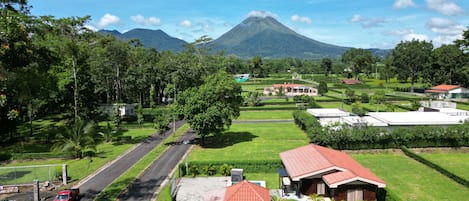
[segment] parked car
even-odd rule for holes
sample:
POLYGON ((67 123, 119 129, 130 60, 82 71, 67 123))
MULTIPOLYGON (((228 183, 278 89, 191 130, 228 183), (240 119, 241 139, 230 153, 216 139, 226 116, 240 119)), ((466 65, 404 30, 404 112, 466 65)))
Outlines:
POLYGON ((75 189, 68 189, 59 191, 54 199, 54 201, 78 201, 79 195, 79 189, 77 188, 75 189))

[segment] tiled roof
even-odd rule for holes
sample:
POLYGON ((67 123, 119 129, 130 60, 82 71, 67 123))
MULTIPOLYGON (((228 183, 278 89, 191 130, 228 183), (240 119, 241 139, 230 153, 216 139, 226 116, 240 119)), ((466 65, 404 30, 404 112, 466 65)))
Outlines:
POLYGON ((249 182, 245 180, 243 181, 238 183, 227 188, 225 192, 224 201, 269 201, 271 200, 269 191, 268 189, 249 182))
POLYGON ((312 144, 301 147, 280 153, 280 157, 286 169, 292 180, 297 181, 304 178, 316 175, 321 175, 325 174, 323 177, 330 187, 340 184, 351 179, 356 180, 360 180, 365 182, 374 184, 380 187, 384 187, 385 183, 370 171, 354 160, 344 152, 343 152, 312 144))

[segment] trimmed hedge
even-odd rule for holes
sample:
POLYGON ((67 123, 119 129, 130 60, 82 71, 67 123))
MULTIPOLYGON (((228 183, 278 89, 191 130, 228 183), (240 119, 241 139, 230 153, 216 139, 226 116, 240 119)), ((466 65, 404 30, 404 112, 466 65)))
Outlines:
POLYGON ((465 187, 469 188, 469 181, 468 181, 463 178, 462 178, 455 174, 432 162, 413 152, 406 147, 404 145, 401 149, 406 155, 423 164, 437 171, 454 181, 460 184, 465 186, 465 187))
POLYGON ((71 152, 44 152, 40 153, 13 153, 11 159, 14 160, 22 160, 41 159, 60 158, 65 158, 67 159, 74 158, 74 154, 71 152))
POLYGON ((445 127, 437 126, 398 127, 391 130, 386 128, 366 126, 356 127, 322 127, 317 119, 305 111, 295 111, 293 115, 295 123, 303 130, 304 130, 312 142, 324 146, 328 146, 333 148, 342 150, 347 149, 351 150, 364 149, 378 149, 399 148, 405 146, 414 148, 431 147, 452 147, 469 146, 469 123, 445 127))
MULTIPOLYGON (((285 107, 266 106, 260 106, 262 107, 240 107, 240 111, 254 111, 252 110, 263 111, 280 110, 295 110, 299 108, 297 106, 285 107)), ((294 104, 293 102, 289 104, 294 104)))
POLYGON ((278 168, 282 168, 282 164, 280 160, 255 160, 251 161, 193 161, 188 163, 188 169, 187 171, 185 163, 179 164, 180 176, 190 175, 192 176, 196 176, 200 174, 207 175, 212 175, 219 174, 227 176, 226 174, 227 169, 231 170, 231 168, 240 168, 247 172, 253 173, 276 172, 278 168))

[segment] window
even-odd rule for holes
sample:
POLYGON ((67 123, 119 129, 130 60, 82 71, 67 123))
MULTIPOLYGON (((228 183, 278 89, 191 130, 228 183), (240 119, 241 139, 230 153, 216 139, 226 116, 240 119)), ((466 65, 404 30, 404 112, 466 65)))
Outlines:
POLYGON ((347 201, 362 201, 363 199, 363 190, 359 189, 351 189, 353 190, 348 190, 347 193, 347 201))
POLYGON ((320 195, 325 195, 325 183, 323 182, 321 182, 317 184, 317 194, 320 195))

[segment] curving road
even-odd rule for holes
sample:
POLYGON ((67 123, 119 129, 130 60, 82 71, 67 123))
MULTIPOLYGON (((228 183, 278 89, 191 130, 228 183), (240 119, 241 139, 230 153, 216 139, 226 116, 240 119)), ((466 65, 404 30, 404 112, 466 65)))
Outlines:
MULTIPOLYGON (((170 129, 162 136, 157 133, 147 138, 143 142, 136 146, 131 150, 112 162, 111 164, 100 170, 96 173, 83 181, 81 181, 79 185, 80 191, 81 201, 92 201, 102 190, 113 182, 117 178, 144 156, 156 146, 163 141, 165 137, 172 133, 172 129, 170 129)), ((182 121, 176 121, 176 128, 178 128, 185 123, 182 121)))
POLYGON ((188 143, 194 139, 195 135, 192 131, 188 131, 182 137, 179 142, 175 143, 165 152, 156 160, 153 163, 150 167, 146 169, 144 173, 132 183, 129 189, 118 197, 118 200, 135 201, 150 201, 155 194, 155 193, 165 180, 169 179, 171 175, 172 170, 178 166, 178 164, 192 145, 188 143))

